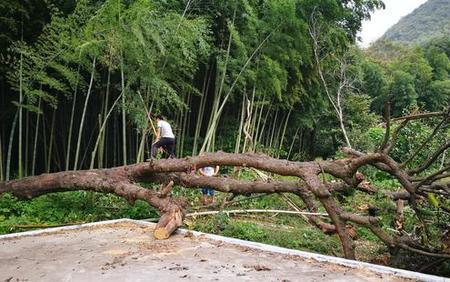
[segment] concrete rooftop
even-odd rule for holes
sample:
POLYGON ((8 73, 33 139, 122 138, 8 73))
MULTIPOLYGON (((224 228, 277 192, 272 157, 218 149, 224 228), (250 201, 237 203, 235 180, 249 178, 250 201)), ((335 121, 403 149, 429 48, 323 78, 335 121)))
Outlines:
POLYGON ((169 239, 164 241, 153 240, 152 232, 154 224, 129 220, 120 220, 107 222, 5 235, 0 236, 0 281, 164 281, 353 281, 450 281, 443 278, 331 257, 291 250, 255 243, 194 232, 180 231, 169 239))

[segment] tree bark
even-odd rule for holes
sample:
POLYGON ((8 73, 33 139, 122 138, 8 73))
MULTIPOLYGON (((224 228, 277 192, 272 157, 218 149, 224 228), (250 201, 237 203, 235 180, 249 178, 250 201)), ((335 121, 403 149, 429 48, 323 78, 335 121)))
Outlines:
POLYGON ((389 235, 378 226, 378 219, 374 217, 367 217, 345 211, 333 197, 333 193, 344 192, 362 185, 364 179, 357 169, 370 164, 385 171, 397 179, 405 189, 410 201, 417 197, 417 193, 422 193, 420 188, 433 189, 433 184, 420 187, 412 187, 409 177, 398 164, 382 152, 365 154, 344 147, 343 152, 351 155, 345 159, 304 162, 295 162, 277 159, 258 154, 207 153, 201 156, 178 159, 165 159, 106 169, 96 169, 80 171, 67 171, 24 178, 0 183, 0 193, 10 193, 20 198, 29 199, 49 193, 80 190, 115 194, 133 203, 138 199, 145 201, 160 211, 161 217, 154 234, 157 239, 166 239, 181 225, 186 212, 186 204, 181 200, 171 198, 170 193, 173 184, 191 188, 208 186, 222 192, 247 195, 254 193, 292 193, 298 195, 311 212, 317 212, 316 200, 323 205, 332 222, 326 222, 314 215, 308 215, 308 220, 326 233, 336 232, 340 238, 346 258, 355 259, 353 242, 347 230, 347 222, 355 223, 369 229, 390 247, 398 247, 422 253, 428 253, 438 257, 450 257, 449 255, 432 249, 416 248, 413 241, 389 235), (245 181, 224 177, 215 177, 199 176, 186 173, 196 168, 215 165, 249 167, 280 175, 297 177, 299 181, 245 181), (160 191, 140 187, 137 182, 146 182, 165 185, 160 191), (326 178, 320 179, 320 174, 333 176, 338 182, 326 183, 326 178))

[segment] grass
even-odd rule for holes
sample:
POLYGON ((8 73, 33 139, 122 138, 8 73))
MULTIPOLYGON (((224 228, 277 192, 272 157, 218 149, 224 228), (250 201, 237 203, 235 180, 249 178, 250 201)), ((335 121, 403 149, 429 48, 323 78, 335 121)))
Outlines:
POLYGON ((54 225, 73 224, 106 220, 126 217, 135 219, 139 219, 151 217, 156 217, 158 214, 156 210, 143 201, 137 201, 135 205, 131 206, 123 199, 114 195, 86 192, 66 192, 46 195, 27 201, 21 201, 14 197, 8 194, 0 195, 0 233, 11 233, 31 230, 20 226, 25 225, 54 225))

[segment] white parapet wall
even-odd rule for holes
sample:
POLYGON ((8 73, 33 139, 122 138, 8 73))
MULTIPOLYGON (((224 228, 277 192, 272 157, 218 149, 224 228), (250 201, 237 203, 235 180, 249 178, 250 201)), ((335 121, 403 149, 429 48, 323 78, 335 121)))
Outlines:
MULTIPOLYGON (((187 234, 189 231, 194 236, 200 236, 215 241, 220 241, 231 244, 268 252, 300 257, 298 258, 311 259, 319 262, 340 265, 356 269, 370 270, 376 273, 393 275, 399 277, 421 281, 425 281, 442 282, 446 281, 450 282, 450 279, 431 275, 383 266, 362 262, 307 252, 295 250, 259 243, 242 240, 189 230, 180 229, 176 232, 179 234, 187 234)), ((156 226, 156 224, 144 221, 125 219, 114 220, 91 223, 38 230, 12 234, 0 235, 0 240, 5 239, 10 239, 48 234, 57 232, 74 230, 92 227, 99 227, 107 225, 112 225, 122 223, 133 223, 141 226, 150 227, 156 226)))

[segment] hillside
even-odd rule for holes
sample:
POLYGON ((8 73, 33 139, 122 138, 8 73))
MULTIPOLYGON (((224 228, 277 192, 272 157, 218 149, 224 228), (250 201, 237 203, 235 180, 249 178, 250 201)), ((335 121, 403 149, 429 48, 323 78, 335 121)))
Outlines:
POLYGON ((385 39, 409 44, 414 43, 421 44, 426 43, 429 39, 438 37, 447 36, 450 34, 450 0, 429 0, 411 13, 403 18, 395 25, 388 30, 382 38, 385 39))

